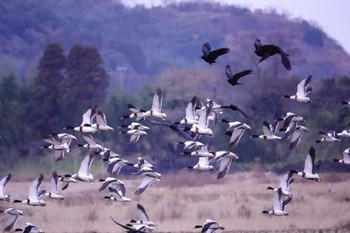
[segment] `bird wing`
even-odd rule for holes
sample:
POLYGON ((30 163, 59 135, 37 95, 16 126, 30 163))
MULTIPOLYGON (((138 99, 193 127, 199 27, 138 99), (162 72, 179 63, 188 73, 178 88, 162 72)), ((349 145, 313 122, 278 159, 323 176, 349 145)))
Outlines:
POLYGON ((199 114, 198 127, 201 128, 207 128, 208 123, 207 119, 211 111, 211 109, 207 108, 208 109, 203 109, 199 110, 199 114))
POLYGON ((220 56, 228 53, 229 52, 229 48, 222 48, 214 50, 209 53, 209 58, 210 56, 211 60, 215 60, 216 58, 220 56))
POLYGON ((346 161, 350 161, 349 150, 349 148, 343 151, 343 160, 346 161))
POLYGON ((281 201, 282 197, 282 193, 281 188, 278 188, 277 192, 275 192, 273 202, 273 209, 276 210, 282 210, 282 205, 281 201))
POLYGON ((142 193, 156 181, 156 178, 152 177, 146 176, 143 180, 139 187, 138 188, 135 192, 135 195, 140 195, 142 193))
POLYGON ((185 115, 186 119, 194 119, 196 118, 195 111, 195 106, 197 101, 197 97, 195 96, 194 96, 191 101, 190 104, 189 102, 186 108, 186 113, 185 115))
POLYGON ((43 178, 44 180, 44 175, 42 174, 40 174, 40 176, 32 182, 31 186, 29 187, 29 191, 28 198, 34 200, 38 200, 39 198, 39 190, 42 184, 43 178))
POLYGON ((96 123, 100 125, 107 125, 107 123, 105 115, 102 111, 103 110, 98 109, 97 111, 96 109, 96 123))
POLYGON ((264 120, 263 122, 263 126, 262 128, 264 137, 265 136, 273 136, 273 135, 270 125, 267 121, 264 120))
POLYGON ((311 80, 311 74, 309 77, 301 81, 297 86, 297 90, 296 95, 299 96, 306 96, 307 89, 311 80))
POLYGON ((225 68, 225 73, 227 77, 228 80, 232 80, 233 78, 232 69, 231 71, 230 65, 226 65, 225 68))
POLYGON ((11 178, 11 174, 8 174, 8 175, 1 179, 0 184, 0 194, 3 194, 5 192, 5 188, 11 178))
POLYGON ((232 130, 232 133, 229 144, 230 147, 236 147, 239 142, 242 136, 246 129, 242 127, 238 127, 240 128, 236 128, 233 132, 232 130))
POLYGON ((92 124, 92 120, 95 115, 95 110, 97 109, 93 108, 91 108, 87 110, 82 116, 82 121, 81 125, 90 125, 92 124))
POLYGON ((115 159, 117 160, 112 160, 109 164, 107 168, 107 173, 112 177, 114 177, 118 175, 121 169, 125 164, 123 160, 119 159, 115 159))
POLYGON ((55 170, 52 174, 52 176, 50 180, 51 184, 51 192, 57 194, 59 193, 58 182, 58 175, 56 171, 55 170))
POLYGON ((61 143, 64 144, 66 143, 69 148, 70 145, 72 140, 77 140, 77 139, 74 135, 63 133, 65 134, 61 134, 60 133, 59 138, 63 138, 62 139, 61 143))
POLYGON ((161 112, 162 106, 163 97, 162 92, 160 88, 158 88, 157 87, 156 92, 153 98, 152 105, 151 109, 154 111, 161 112))
POLYGON ((19 215, 10 215, 5 225, 4 231, 9 231, 13 228, 16 223, 18 219, 19 215))
POLYGON ((129 103, 128 105, 127 103, 127 106, 130 112, 131 111, 133 113, 147 112, 145 110, 135 107, 134 105, 129 103))
POLYGON ((125 229, 129 231, 127 232, 135 232, 133 228, 129 227, 118 222, 111 217, 110 217, 114 223, 115 223, 125 229))
POLYGON ((237 83, 239 79, 241 79, 243 77, 252 73, 252 70, 245 70, 240 72, 239 72, 233 75, 233 77, 229 80, 231 80, 235 83, 237 83))
POLYGON ((221 179, 222 178, 226 175, 229 170, 230 166, 232 162, 232 157, 225 157, 221 160, 220 164, 219 171, 217 178, 217 179, 221 179))
POLYGON ((137 207, 139 218, 141 220, 144 222, 148 222, 150 221, 148 216, 146 212, 144 207, 140 204, 138 202, 137 207))
POLYGON ((54 145, 61 145, 61 143, 55 139, 52 135, 46 135, 42 137, 43 140, 48 143, 54 145))
POLYGON ((304 172, 307 173, 308 173, 312 174, 313 172, 315 157, 315 151, 314 147, 312 147, 309 149, 309 153, 306 156, 304 168, 304 172))
POLYGON ((301 130, 298 130, 294 131, 291 138, 291 142, 289 146, 289 150, 291 150, 295 148, 299 143, 304 133, 304 131, 300 129, 301 130))
POLYGON ((203 44, 202 47, 202 52, 204 56, 208 56, 211 50, 210 44, 207 42, 203 44))
POLYGON ((94 155, 95 154, 91 153, 87 155, 86 155, 82 162, 81 163, 78 173, 81 174, 83 174, 87 176, 90 174, 90 169, 94 156, 94 155))
POLYGON ((208 157, 199 157, 198 164, 202 165, 203 166, 209 166, 209 161, 208 157))

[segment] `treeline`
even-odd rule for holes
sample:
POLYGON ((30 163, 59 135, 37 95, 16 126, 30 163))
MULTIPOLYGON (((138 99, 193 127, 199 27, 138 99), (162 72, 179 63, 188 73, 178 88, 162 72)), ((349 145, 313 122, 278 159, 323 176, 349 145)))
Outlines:
MULTIPOLYGON (((0 111, 2 115, 0 119, 0 158, 7 167, 17 163, 19 158, 36 159, 46 153, 39 149, 42 144, 41 135, 54 132, 59 133, 67 125, 79 125, 82 120, 82 115, 88 108, 98 106, 106 113, 108 123, 117 132, 96 134, 96 140, 105 146, 126 157, 139 155, 151 158, 160 168, 183 168, 187 163, 195 162, 197 158, 187 158, 180 155, 182 147, 176 144, 180 138, 166 126, 148 124, 151 128, 148 136, 142 138, 135 144, 128 144, 128 137, 118 134, 118 127, 129 122, 120 120, 121 116, 128 114, 127 104, 131 103, 144 109, 150 108, 156 86, 161 87, 165 94, 163 108, 171 121, 178 121, 184 116, 187 103, 195 95, 204 102, 206 98, 210 98, 223 105, 236 104, 250 115, 251 119, 244 118, 239 113, 228 110, 219 116, 230 121, 238 120, 249 124, 253 131, 244 135, 240 143, 234 150, 240 157, 238 164, 250 164, 258 161, 269 166, 280 166, 290 163, 302 162, 306 152, 311 144, 319 138, 318 131, 336 130, 337 132, 349 127, 350 117, 349 108, 340 106, 340 102, 349 98, 350 77, 337 77, 320 80, 313 78, 311 82, 314 91, 310 94, 313 104, 306 104, 280 99, 285 94, 294 94, 297 84, 303 77, 283 78, 283 74, 279 70, 279 59, 272 60, 261 67, 256 65, 253 75, 241 81, 245 84, 234 88, 227 83, 220 65, 195 70, 172 68, 166 70, 156 77, 155 83, 150 83, 134 93, 123 91, 121 86, 116 90, 111 90, 110 80, 105 71, 103 62, 97 49, 91 46, 75 45, 66 55, 61 46, 54 43, 46 47, 38 65, 38 75, 34 77, 17 77, 11 73, 0 78, 0 111), (261 133, 263 120, 271 121, 274 117, 283 117, 287 112, 294 112, 305 117, 305 126, 311 131, 303 139, 299 147, 294 151, 288 151, 288 142, 270 142, 251 139, 249 135, 261 133)), ((210 140, 214 150, 233 150, 227 147, 229 139, 224 133, 226 125, 218 123, 212 126, 215 134, 210 140)), ((339 156, 348 145, 348 138, 335 146, 324 144, 318 146, 317 151, 320 158, 327 159, 331 156, 339 156)))

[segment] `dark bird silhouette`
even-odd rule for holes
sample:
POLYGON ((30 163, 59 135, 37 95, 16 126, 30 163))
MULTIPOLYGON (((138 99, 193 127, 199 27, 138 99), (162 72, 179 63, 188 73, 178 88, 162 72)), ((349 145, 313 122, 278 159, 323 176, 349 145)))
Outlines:
POLYGON ((220 56, 226 54, 230 51, 230 49, 226 47, 227 48, 222 48, 215 50, 211 51, 211 48, 209 43, 204 43, 202 47, 202 50, 203 54, 201 57, 203 60, 210 64, 215 63, 217 62, 215 60, 220 56))
POLYGON ((233 75, 231 70, 230 65, 226 65, 225 68, 225 72, 227 77, 227 81, 233 86, 238 85, 243 85, 240 83, 238 83, 239 79, 243 77, 252 73, 252 70, 245 70, 241 72, 237 73, 233 75))
POLYGON ((279 47, 275 45, 272 44, 262 45, 260 39, 256 39, 254 43, 255 49, 255 54, 260 57, 261 57, 259 61, 260 62, 261 62, 269 57, 270 57, 276 54, 280 54, 282 63, 287 70, 291 70, 291 65, 290 61, 288 57, 289 55, 285 52, 279 47))

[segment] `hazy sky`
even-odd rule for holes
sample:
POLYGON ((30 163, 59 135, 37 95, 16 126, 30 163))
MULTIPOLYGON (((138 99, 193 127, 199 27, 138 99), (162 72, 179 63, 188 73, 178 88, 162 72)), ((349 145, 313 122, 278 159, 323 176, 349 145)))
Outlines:
MULTIPOLYGON (((252 9, 268 9, 275 8, 279 12, 287 13, 292 18, 302 18, 306 20, 315 22, 321 28, 331 37, 336 40, 350 54, 350 25, 349 27, 350 19, 350 0, 211 0, 216 2, 240 5, 252 9)), ((184 2, 187 0, 120 0, 124 3, 131 6, 138 4, 144 4, 148 7, 152 6, 158 6, 164 3, 179 2, 184 2)))

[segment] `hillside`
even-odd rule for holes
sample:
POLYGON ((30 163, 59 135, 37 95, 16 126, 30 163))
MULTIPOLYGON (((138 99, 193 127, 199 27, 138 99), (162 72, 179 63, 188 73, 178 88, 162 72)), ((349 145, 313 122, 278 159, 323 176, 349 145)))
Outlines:
POLYGON ((214 4, 185 3, 149 9, 140 6, 133 8, 128 8, 117 2, 109 0, 99 1, 77 1, 71 2, 48 0, 30 1, 14 1, 6 0, 0 2, 0 10, 6 13, 0 14, 0 51, 2 55, 0 59, 0 70, 4 73, 13 72, 27 78, 31 78, 36 74, 38 62, 47 44, 56 42, 64 48, 66 54, 75 44, 85 44, 95 46, 100 52, 106 68, 112 79, 119 76, 121 71, 127 71, 126 87, 134 89, 141 84, 150 80, 170 67, 189 69, 207 67, 200 58, 201 52, 201 47, 204 42, 210 42, 213 48, 227 45, 231 50, 230 58, 221 61, 231 63, 240 68, 254 66, 257 60, 253 52, 254 48, 253 43, 256 38, 260 38, 263 43, 274 43, 285 49, 289 53, 293 68, 291 72, 282 71, 281 76, 304 76, 311 73, 315 78, 325 78, 349 75, 350 71, 349 65, 350 57, 338 44, 320 29, 301 19, 290 20, 286 15, 280 15, 258 11, 253 12, 247 9, 230 6, 225 6, 214 4))

